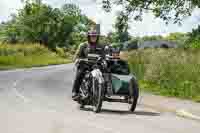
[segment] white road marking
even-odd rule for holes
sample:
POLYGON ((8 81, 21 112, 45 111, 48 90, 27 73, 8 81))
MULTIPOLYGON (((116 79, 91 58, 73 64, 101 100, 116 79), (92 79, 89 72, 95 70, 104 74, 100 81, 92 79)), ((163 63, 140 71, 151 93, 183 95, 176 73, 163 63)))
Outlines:
POLYGON ((20 93, 17 89, 17 85, 20 81, 21 80, 16 80, 13 84, 13 91, 15 92, 16 96, 23 100, 23 102, 28 103, 26 102, 30 102, 30 100, 20 93))
POLYGON ((17 82, 16 80, 13 84, 13 87, 16 87, 17 86, 17 82))
POLYGON ((30 102, 30 100, 28 99, 17 90, 18 89, 14 87, 13 89, 17 97, 19 97, 21 99, 26 103, 30 102))
POLYGON ((200 116, 198 116, 186 111, 183 109, 179 109, 181 110, 177 110, 176 113, 177 116, 188 118, 198 120, 200 120, 200 116))

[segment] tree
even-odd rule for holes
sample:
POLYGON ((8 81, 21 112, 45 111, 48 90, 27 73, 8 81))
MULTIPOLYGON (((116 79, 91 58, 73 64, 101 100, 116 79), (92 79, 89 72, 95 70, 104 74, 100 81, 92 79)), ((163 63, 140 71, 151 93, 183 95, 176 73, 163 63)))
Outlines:
POLYGON ((171 33, 167 36, 164 38, 166 40, 176 42, 178 45, 183 46, 188 39, 189 38, 188 34, 184 33, 176 32, 175 33, 171 33))
POLYGON ((192 30, 193 31, 189 33, 188 36, 189 37, 185 42, 185 47, 189 48, 187 47, 192 48, 200 48, 200 24, 197 28, 192 30))
POLYGON ((96 24, 96 23, 89 19, 86 15, 82 14, 80 8, 77 6, 73 4, 66 4, 62 6, 61 10, 65 16, 70 16, 73 18, 70 18, 75 20, 73 31, 70 34, 67 40, 67 44, 69 44, 69 47, 74 47, 73 45, 77 46, 76 47, 82 42, 87 40, 85 39, 87 39, 85 35, 88 30, 92 24, 93 25, 96 24))
POLYGON ((107 36, 102 35, 102 37, 101 35, 99 40, 100 44, 107 45, 108 45, 110 44, 109 40, 107 36))
POLYGON ((18 35, 21 33, 17 30, 16 19, 16 15, 12 14, 10 15, 12 16, 11 20, 7 21, 8 22, 4 22, 1 24, 0 31, 0 41, 5 42, 16 43, 18 40, 17 41, 18 37, 18 35))
POLYGON ((109 44, 110 43, 114 43, 118 42, 118 36, 116 32, 109 32, 107 36, 109 44))
POLYGON ((167 24, 171 21, 175 24, 177 24, 181 25, 181 21, 187 16, 191 16, 192 11, 196 8, 200 8, 200 1, 198 0, 102 0, 103 8, 106 12, 110 12, 113 6, 121 6, 122 10, 118 13, 115 27, 118 29, 117 31, 120 37, 123 32, 121 31, 125 31, 128 27, 128 23, 131 19, 132 18, 137 21, 142 21, 143 15, 146 12, 151 12, 156 18, 160 18, 161 19, 167 24))
POLYGON ((151 36, 145 36, 140 39, 143 41, 150 41, 159 40, 163 40, 163 37, 161 35, 155 36, 157 35, 153 35, 151 36))
POLYGON ((123 42, 128 41, 129 34, 128 31, 129 26, 128 23, 128 17, 123 14, 123 12, 118 12, 118 14, 114 27, 116 31, 117 35, 117 40, 119 40, 119 42, 123 42))
POLYGON ((80 18, 81 14, 81 11, 79 7, 73 4, 65 4, 61 7, 61 11, 66 15, 75 17, 80 18))
POLYGON ((198 0, 102 0, 103 8, 107 11, 111 11, 106 9, 108 8, 112 8, 113 5, 122 5, 123 8, 121 12, 120 16, 125 17, 132 17, 132 15, 135 20, 142 20, 142 17, 145 11, 150 11, 155 15, 153 16, 158 17, 162 19, 167 23, 171 20, 173 20, 174 23, 178 23, 180 24, 182 19, 186 16, 190 16, 193 10, 200 7, 200 1, 198 0))
POLYGON ((168 40, 172 41, 181 40, 185 38, 186 36, 186 34, 185 33, 175 32, 176 33, 171 33, 165 38, 168 40))
POLYGON ((192 31, 189 35, 190 39, 195 39, 200 40, 200 26, 199 24, 197 28, 192 30, 192 31))
POLYGON ((63 5, 60 9, 58 8, 53 8, 49 5, 45 4, 40 0, 27 0, 23 2, 25 6, 14 15, 12 15, 12 19, 4 24, 3 29, 1 29, 0 35, 6 35, 6 40, 10 42, 16 43, 17 41, 24 42, 39 42, 44 44, 50 48, 54 50, 57 46, 62 47, 71 47, 71 45, 76 45, 84 40, 82 33, 86 31, 89 27, 89 25, 95 23, 89 19, 86 15, 81 14, 79 7, 73 4, 67 4, 63 5))

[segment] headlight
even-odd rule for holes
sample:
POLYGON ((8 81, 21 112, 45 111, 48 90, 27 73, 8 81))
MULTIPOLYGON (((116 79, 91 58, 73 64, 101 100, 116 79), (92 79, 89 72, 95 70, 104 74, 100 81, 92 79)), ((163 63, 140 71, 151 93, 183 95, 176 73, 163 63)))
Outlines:
POLYGON ((105 67, 103 68, 107 68, 107 62, 104 60, 102 63, 102 65, 105 67))

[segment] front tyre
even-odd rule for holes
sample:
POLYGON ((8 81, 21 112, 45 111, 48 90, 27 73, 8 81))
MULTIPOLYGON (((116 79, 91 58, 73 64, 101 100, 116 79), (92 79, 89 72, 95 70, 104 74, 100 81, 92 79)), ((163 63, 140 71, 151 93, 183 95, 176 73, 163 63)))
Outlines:
POLYGON ((95 113, 99 113, 101 110, 103 99, 103 93, 104 87, 103 83, 100 83, 99 80, 98 80, 95 78, 93 78, 93 110, 95 113))

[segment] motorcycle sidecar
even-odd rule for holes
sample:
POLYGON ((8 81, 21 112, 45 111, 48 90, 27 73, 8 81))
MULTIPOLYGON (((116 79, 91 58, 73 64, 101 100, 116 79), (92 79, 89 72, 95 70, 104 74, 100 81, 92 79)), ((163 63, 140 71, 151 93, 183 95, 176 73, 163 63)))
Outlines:
POLYGON ((135 110, 137 103, 137 102, 139 95, 139 88, 136 77, 132 74, 130 72, 129 67, 126 61, 119 59, 117 60, 113 60, 115 61, 111 63, 112 65, 111 69, 112 75, 111 73, 112 81, 112 92, 111 97, 108 98, 107 96, 105 99, 105 101, 112 102, 118 102, 127 103, 131 106, 129 106, 129 110, 133 112, 135 110), (111 98, 116 96, 121 96, 124 98, 115 99, 117 98, 111 98))

